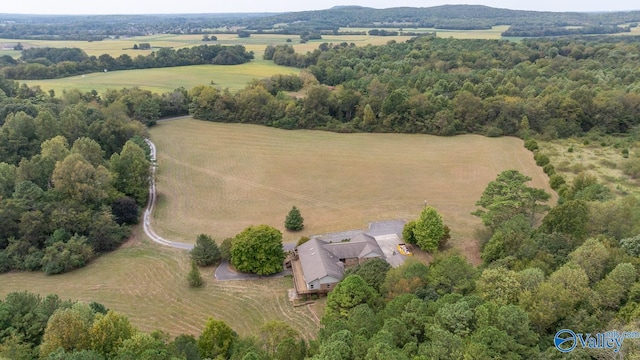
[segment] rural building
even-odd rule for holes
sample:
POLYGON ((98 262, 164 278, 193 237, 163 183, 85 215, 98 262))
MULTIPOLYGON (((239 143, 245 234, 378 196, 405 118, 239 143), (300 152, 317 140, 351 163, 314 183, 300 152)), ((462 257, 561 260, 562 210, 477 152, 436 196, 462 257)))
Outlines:
POLYGON ((299 295, 324 294, 332 290, 335 285, 343 278, 345 269, 362 263, 372 259, 379 258, 389 261, 392 265, 397 266, 403 262, 402 256, 393 249, 400 243, 401 233, 404 221, 396 220, 371 224, 368 231, 354 231, 315 236, 295 249, 293 255, 287 262, 287 266, 292 268, 296 291, 299 295))

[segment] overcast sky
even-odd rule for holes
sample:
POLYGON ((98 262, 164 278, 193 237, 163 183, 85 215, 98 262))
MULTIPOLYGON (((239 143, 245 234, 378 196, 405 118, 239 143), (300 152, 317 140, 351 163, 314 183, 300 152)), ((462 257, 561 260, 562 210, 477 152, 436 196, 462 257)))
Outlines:
POLYGON ((427 7, 446 4, 478 4, 501 8, 544 11, 606 11, 635 10, 640 9, 640 4, 633 0, 586 0, 580 1, 570 0, 566 1, 560 0, 515 1, 511 0, 425 0, 421 1, 411 0, 336 0, 293 1, 277 0, 172 0, 117 0, 81 1, 71 0, 63 1, 41 0, 2 0, 0 7, 0 13, 43 14, 140 14, 163 13, 216 13, 239 12, 279 12, 326 9, 338 5, 358 5, 379 8, 386 8, 403 6, 420 7, 427 7))

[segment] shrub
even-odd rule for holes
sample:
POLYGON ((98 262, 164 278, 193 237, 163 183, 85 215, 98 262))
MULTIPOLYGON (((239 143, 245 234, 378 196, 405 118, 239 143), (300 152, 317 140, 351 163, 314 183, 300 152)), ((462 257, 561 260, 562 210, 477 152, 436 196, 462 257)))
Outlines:
POLYGON ((537 142, 533 139, 527 139, 524 144, 525 148, 531 151, 534 151, 539 149, 537 142))
POLYGON ((488 137, 498 137, 503 136, 504 133, 503 130, 497 127, 493 126, 489 126, 486 130, 485 135, 488 137))
POLYGON ((561 186, 566 184, 566 181, 562 175, 558 174, 551 174, 550 177, 549 181, 550 187, 554 190, 558 191, 559 190, 561 186))
POLYGON ((47 274, 57 274, 66 272, 78 268, 83 267, 93 255, 93 249, 86 243, 87 237, 75 235, 67 242, 57 242, 45 249, 45 253, 42 259, 42 265, 43 271, 47 274))
POLYGON ((195 261, 192 261, 191 265, 191 269, 188 275, 187 279, 190 287, 201 287, 203 284, 203 280, 199 269, 195 261))
POLYGON ((550 176, 555 174, 555 169, 553 165, 551 164, 547 164, 543 166, 543 171, 549 176, 550 176))
POLYGON ((535 159, 537 165, 543 167, 551 162, 548 156, 540 153, 536 153, 536 155, 534 155, 534 159, 535 159))
POLYGON ((629 150, 626 148, 622 150, 622 154, 623 158, 628 158, 629 156, 629 150))

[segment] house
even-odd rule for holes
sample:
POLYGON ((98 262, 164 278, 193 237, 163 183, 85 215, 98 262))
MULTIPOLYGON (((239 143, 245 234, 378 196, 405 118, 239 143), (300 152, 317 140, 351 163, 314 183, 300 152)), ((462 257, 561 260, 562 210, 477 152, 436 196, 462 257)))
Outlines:
POLYGON ((397 258, 400 254, 387 250, 396 246, 400 242, 399 238, 405 221, 395 221, 394 226, 371 225, 368 232, 360 231, 354 231, 316 236, 296 248, 293 255, 286 263, 292 270, 296 290, 299 295, 320 294, 328 293, 343 278, 345 269, 365 262, 372 259, 380 258, 388 261, 392 257, 397 259, 391 264, 398 263, 397 258), (388 244, 390 239, 393 244, 388 244))

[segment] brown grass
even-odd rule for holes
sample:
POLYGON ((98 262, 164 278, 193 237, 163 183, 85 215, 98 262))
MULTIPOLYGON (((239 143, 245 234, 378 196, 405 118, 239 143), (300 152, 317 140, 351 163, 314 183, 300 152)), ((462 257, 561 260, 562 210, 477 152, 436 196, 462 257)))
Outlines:
POLYGON ((600 182, 609 187, 615 194, 622 195, 631 194, 640 196, 640 188, 637 181, 632 179, 622 171, 623 165, 626 160, 621 153, 626 146, 631 152, 630 158, 636 156, 638 144, 628 139, 609 138, 604 137, 600 139, 592 139, 585 144, 585 139, 577 139, 573 138, 539 142, 541 151, 549 156, 558 173, 562 174, 570 183, 576 175, 585 172, 596 176, 600 182), (604 140, 605 146, 601 146, 604 140), (572 153, 568 150, 572 148, 572 153))
POLYGON ((186 276, 189 270, 188 255, 183 251, 168 249, 144 240, 140 242, 141 230, 137 228, 132 239, 119 250, 101 257, 86 267, 68 274, 49 276, 38 273, 12 273, 0 275, 0 298, 10 292, 26 290, 44 295, 54 292, 65 299, 81 300, 86 302, 97 301, 112 309, 127 314, 134 324, 144 331, 163 330, 174 336, 184 333, 198 335, 209 316, 224 320, 242 336, 254 334, 264 322, 275 319, 287 321, 307 339, 315 338, 319 325, 316 316, 323 311, 323 302, 294 309, 288 298, 287 290, 293 286, 290 278, 277 278, 235 282, 216 282, 213 277, 213 268, 201 268, 205 284, 204 288, 192 289, 187 286, 186 276))
POLYGON ((485 187, 502 170, 515 168, 532 177, 534 186, 548 189, 548 177, 535 164, 531 153, 524 149, 521 140, 507 137, 494 139, 473 135, 450 137, 396 134, 341 134, 318 131, 288 131, 252 125, 212 123, 194 120, 180 120, 162 123, 151 129, 152 140, 156 142, 159 162, 158 187, 160 202, 154 221, 156 230, 166 238, 192 243, 198 233, 207 233, 220 240, 234 235, 249 225, 268 224, 283 231, 285 241, 295 241, 301 236, 353 229, 365 228, 369 222, 397 218, 412 219, 418 216, 426 201, 437 208, 453 231, 451 243, 475 263, 479 263, 478 246, 472 234, 481 221, 470 214, 485 187), (297 205, 305 219, 305 230, 295 233, 284 231, 282 222, 292 205, 297 205))

